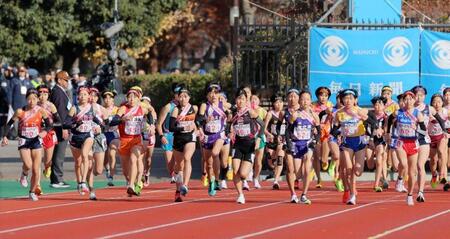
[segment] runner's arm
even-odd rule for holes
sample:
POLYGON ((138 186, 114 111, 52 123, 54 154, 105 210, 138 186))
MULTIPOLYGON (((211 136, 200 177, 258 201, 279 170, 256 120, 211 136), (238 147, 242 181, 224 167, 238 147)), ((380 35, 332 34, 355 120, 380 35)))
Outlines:
POLYGON ((161 110, 159 114, 159 116, 157 120, 156 127, 157 133, 162 137, 164 134, 162 127, 163 124, 166 119, 168 113, 170 108, 170 104, 166 104, 161 110))

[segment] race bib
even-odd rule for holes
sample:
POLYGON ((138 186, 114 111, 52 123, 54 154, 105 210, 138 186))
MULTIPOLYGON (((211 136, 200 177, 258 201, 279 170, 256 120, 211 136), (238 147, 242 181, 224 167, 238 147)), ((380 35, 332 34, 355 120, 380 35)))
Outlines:
POLYGON ((141 122, 137 121, 126 121, 125 124, 125 133, 129 135, 140 135, 141 133, 141 122))
POLYGON ((443 134, 443 131, 439 124, 432 124, 431 128, 430 126, 429 135, 431 136, 435 136, 443 134))
POLYGON ((38 127, 22 127, 21 132, 21 136, 25 137, 26 138, 31 138, 29 139, 37 137, 39 133, 39 131, 38 127))
POLYGON ((446 129, 450 129, 450 119, 448 120, 446 120, 445 123, 445 127, 446 129))
POLYGON ((297 126, 294 130, 294 135, 296 139, 301 140, 307 140, 311 139, 311 129, 308 127, 297 126))
POLYGON ((87 133, 92 131, 92 123, 90 122, 84 122, 79 126, 78 126, 76 130, 79 132, 83 133, 87 133))
POLYGON ((184 129, 190 126, 193 122, 191 121, 178 121, 178 127, 182 127, 183 129, 182 133, 187 133, 191 131, 185 131, 184 129))
POLYGON ((24 146, 26 142, 26 139, 22 138, 19 137, 18 142, 18 147, 24 146))
POLYGON ((22 95, 26 95, 27 89, 27 87, 25 86, 21 86, 20 89, 20 91, 22 95))
POLYGON ((399 123, 398 126, 398 135, 401 137, 416 137, 416 132, 412 125, 408 124, 403 124, 399 123))
POLYGON ((250 135, 251 133, 251 129, 250 124, 236 124, 238 125, 234 125, 234 129, 237 136, 241 137, 245 137, 250 135))
POLYGON ((209 121, 205 126, 205 130, 210 133, 216 133, 220 132, 220 131, 222 127, 221 128, 222 124, 221 126, 221 120, 212 120, 214 121, 209 121))
POLYGON ((352 124, 344 124, 342 128, 342 132, 344 136, 351 136, 356 134, 357 132, 358 127, 356 125, 352 124))

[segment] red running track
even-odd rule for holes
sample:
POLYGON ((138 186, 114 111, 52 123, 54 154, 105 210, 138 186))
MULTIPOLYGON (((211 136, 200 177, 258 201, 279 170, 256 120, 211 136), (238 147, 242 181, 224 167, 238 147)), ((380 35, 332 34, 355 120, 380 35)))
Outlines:
POLYGON ((200 186, 200 182, 194 180, 188 195, 182 203, 173 203, 174 186, 167 183, 154 184, 144 190, 140 197, 127 198, 124 188, 110 188, 97 190, 98 201, 91 201, 75 192, 55 194, 42 196, 38 202, 33 202, 27 199, 9 199, 0 201, 0 238, 225 238, 402 238, 450 238, 448 229, 450 225, 450 193, 439 190, 427 190, 425 194, 427 202, 410 206, 405 205, 406 194, 398 193, 391 189, 381 193, 375 193, 370 188, 371 183, 359 183, 357 206, 349 206, 341 203, 342 194, 337 192, 329 184, 325 189, 310 190, 309 195, 313 205, 289 204, 290 195, 284 184, 281 191, 271 191, 269 183, 262 189, 246 192, 246 205, 235 204, 236 192, 232 189, 220 191, 215 197, 208 197, 206 188, 200 186))

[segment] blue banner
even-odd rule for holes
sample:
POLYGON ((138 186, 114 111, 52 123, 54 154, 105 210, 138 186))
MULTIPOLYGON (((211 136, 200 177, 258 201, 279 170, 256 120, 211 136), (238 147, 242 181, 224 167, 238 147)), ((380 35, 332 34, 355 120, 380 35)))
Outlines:
POLYGON ((421 37, 421 84, 427 88, 428 95, 426 101, 428 103, 433 93, 441 93, 445 87, 450 87, 450 33, 446 33, 429 31, 423 31, 421 37))
POLYGON ((326 28, 315 28, 310 29, 310 39, 309 84, 311 91, 321 86, 329 87, 333 95, 331 99, 335 99, 335 93, 342 89, 349 88, 356 89, 360 96, 359 105, 370 105, 370 99, 381 94, 381 88, 385 85, 392 86, 395 96, 412 87, 419 84, 419 47, 420 31, 416 29, 396 30, 338 30, 326 28))
POLYGON ((402 0, 349 0, 349 6, 353 24, 354 23, 366 23, 370 22, 375 23, 401 23, 402 9, 402 0))

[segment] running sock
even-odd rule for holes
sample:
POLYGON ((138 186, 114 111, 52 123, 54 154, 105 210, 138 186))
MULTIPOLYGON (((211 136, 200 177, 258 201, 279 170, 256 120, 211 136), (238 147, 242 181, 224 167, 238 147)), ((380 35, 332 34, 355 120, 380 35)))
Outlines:
POLYGON ((228 166, 224 167, 221 166, 220 170, 220 174, 219 176, 220 180, 224 180, 226 179, 226 175, 228 170, 228 166))

